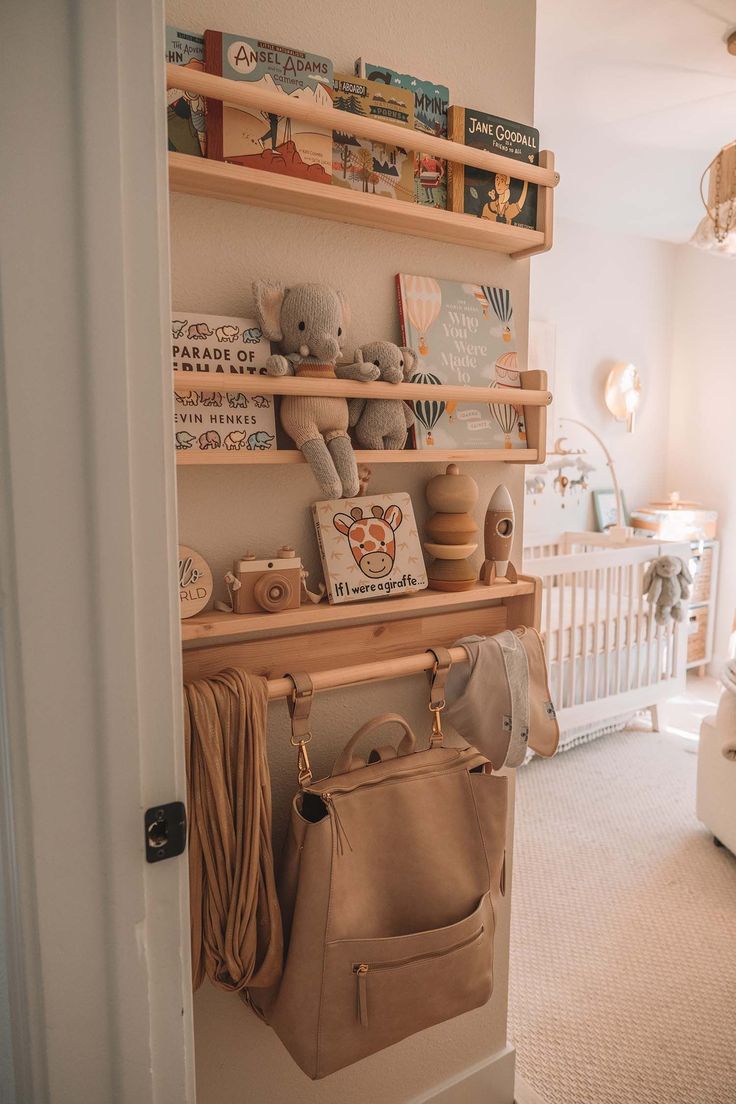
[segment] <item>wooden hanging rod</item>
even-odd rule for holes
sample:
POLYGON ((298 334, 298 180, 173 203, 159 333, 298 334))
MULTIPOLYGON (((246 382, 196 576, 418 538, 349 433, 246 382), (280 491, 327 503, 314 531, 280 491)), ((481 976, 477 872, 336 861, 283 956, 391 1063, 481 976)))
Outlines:
MULTIPOLYGON (((310 676, 315 693, 368 682, 381 681, 416 674, 433 668, 436 659, 430 651, 403 657, 316 672, 310 676)), ((268 700, 276 700, 289 697, 293 691, 293 684, 289 678, 267 679, 267 692, 268 700)), ((461 646, 448 649, 453 663, 467 662, 468 658, 466 650, 461 646)))
POLYGON ((519 161, 376 119, 337 110, 333 107, 322 107, 297 98, 258 87, 255 83, 231 80, 168 63, 166 76, 168 88, 180 89, 232 105, 300 120, 328 130, 338 130, 381 143, 431 154, 454 163, 461 163, 496 173, 500 173, 553 189, 559 182, 559 173, 552 169, 519 161))
POLYGON ((241 392, 247 394, 317 396, 356 398, 388 398, 392 399, 479 402, 490 404, 508 404, 516 406, 543 407, 551 404, 552 396, 549 391, 517 388, 465 387, 461 386, 408 383, 392 384, 378 381, 367 383, 348 380, 282 376, 278 377, 244 374, 229 375, 206 372, 174 370, 174 387, 177 392, 193 390, 206 391, 241 392))

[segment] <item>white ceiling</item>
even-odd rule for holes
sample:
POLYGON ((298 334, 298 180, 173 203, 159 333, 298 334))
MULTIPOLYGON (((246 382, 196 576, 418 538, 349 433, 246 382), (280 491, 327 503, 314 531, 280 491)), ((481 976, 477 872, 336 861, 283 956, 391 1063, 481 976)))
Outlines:
POLYGON ((538 0, 536 110, 541 146, 555 151, 562 179, 556 193, 556 213, 583 223, 674 241, 688 240, 703 212, 698 192, 701 173, 720 147, 736 138, 736 56, 728 54, 724 40, 736 26, 736 0, 538 0))

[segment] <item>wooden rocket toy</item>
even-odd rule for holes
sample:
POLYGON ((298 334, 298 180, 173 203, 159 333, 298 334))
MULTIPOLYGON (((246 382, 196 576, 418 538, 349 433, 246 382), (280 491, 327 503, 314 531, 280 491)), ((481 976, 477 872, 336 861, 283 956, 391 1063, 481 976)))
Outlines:
POLYGON ((472 589, 477 583, 477 572, 469 560, 478 547, 476 524, 471 514, 478 497, 478 486, 470 476, 460 474, 457 464, 450 464, 444 474, 438 475, 428 482, 425 494, 430 507, 436 511, 427 521, 426 530, 430 540, 424 542, 424 548, 433 558, 428 568, 428 584, 431 589, 442 591, 461 591, 472 589))
POLYGON ((491 585, 498 580, 503 579, 513 583, 517 582, 517 573, 510 560, 511 548, 513 540, 515 521, 513 503, 507 487, 501 483, 496 489, 490 500, 486 513, 484 527, 484 538, 485 560, 481 569, 480 582, 486 585, 491 585))

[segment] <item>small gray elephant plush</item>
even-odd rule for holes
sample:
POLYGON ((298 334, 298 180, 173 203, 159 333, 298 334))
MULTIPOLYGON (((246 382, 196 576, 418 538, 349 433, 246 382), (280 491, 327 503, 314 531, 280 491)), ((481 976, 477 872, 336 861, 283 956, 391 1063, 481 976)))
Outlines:
MULTIPOLYGON (((365 449, 374 450, 390 449, 401 450, 405 447, 408 430, 415 422, 414 413, 406 403, 399 399, 369 399, 357 398, 349 401, 349 425, 354 428, 357 442, 365 449)), ((398 346, 388 341, 377 341, 358 347, 353 358, 357 364, 373 365, 380 373, 379 380, 397 384, 409 378, 418 360, 417 354, 412 348, 398 346)))
POLYGON ((687 566, 681 558, 673 555, 663 555, 652 561, 646 571, 643 580, 642 589, 650 604, 655 605, 655 621, 659 624, 666 624, 671 620, 682 621, 684 616, 683 602, 689 598, 691 585, 693 581, 687 566))
MULTIPOLYGON (((288 288, 279 283, 256 281, 253 285, 258 320, 264 335, 271 341, 279 342, 283 355, 272 355, 267 359, 266 368, 270 376, 288 375, 325 380, 340 378, 368 382, 379 378, 379 369, 368 362, 337 366, 337 360, 343 346, 349 319, 349 307, 343 293, 323 284, 303 284, 288 288)), ((355 497, 360 489, 356 462, 348 432, 348 407, 346 399, 338 396, 283 396, 280 405, 280 423, 310 464, 322 491, 327 498, 355 497)))

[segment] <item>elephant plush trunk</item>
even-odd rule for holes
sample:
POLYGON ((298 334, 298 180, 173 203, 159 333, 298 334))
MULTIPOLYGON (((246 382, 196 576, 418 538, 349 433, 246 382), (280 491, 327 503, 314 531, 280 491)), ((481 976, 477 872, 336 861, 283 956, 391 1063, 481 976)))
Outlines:
POLYGON ((330 334, 324 333, 322 334, 314 335, 309 342, 310 353, 320 361, 327 363, 336 361, 340 352, 339 342, 330 334))

